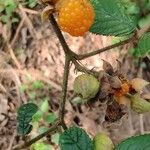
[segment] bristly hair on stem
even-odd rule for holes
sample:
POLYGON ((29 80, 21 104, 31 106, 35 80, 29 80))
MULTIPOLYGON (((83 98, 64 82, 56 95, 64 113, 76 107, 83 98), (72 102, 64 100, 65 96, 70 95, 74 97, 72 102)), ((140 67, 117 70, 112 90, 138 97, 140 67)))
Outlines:
POLYGON ((64 130, 68 128, 67 127, 64 120, 65 114, 65 107, 67 96, 67 91, 68 81, 70 66, 71 62, 74 64, 76 69, 82 72, 85 72, 93 74, 98 75, 98 72, 91 70, 88 69, 80 64, 78 61, 96 55, 105 51, 107 51, 116 47, 127 44, 128 43, 132 43, 136 41, 146 32, 150 30, 150 25, 145 28, 138 31, 130 38, 120 42, 103 48, 92 52, 80 55, 77 54, 70 49, 55 19, 53 15, 51 15, 50 18, 50 22, 60 42, 62 47, 65 54, 65 62, 63 78, 62 91, 62 95, 60 100, 59 115, 59 120, 56 121, 53 126, 52 126, 45 132, 30 140, 23 144, 18 145, 14 147, 13 146, 13 150, 18 150, 23 149, 28 147, 34 143, 41 139, 47 135, 57 130, 58 126, 62 126, 64 130))

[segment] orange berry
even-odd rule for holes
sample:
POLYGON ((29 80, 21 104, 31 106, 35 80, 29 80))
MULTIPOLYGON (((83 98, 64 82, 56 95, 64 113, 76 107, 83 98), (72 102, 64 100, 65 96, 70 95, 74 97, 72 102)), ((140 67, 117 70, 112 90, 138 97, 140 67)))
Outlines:
POLYGON ((62 30, 66 32, 67 32, 73 36, 82 36, 88 31, 92 24, 94 20, 95 13, 94 12, 93 6, 91 4, 89 0, 60 0, 59 4, 57 5, 58 13, 58 23, 61 29, 62 30))
POLYGON ((121 85, 121 89, 120 89, 116 91, 115 90, 115 95, 116 97, 120 97, 128 93, 130 88, 130 85, 128 83, 124 83, 121 85))
POLYGON ((123 83, 121 87, 124 94, 127 94, 129 91, 130 85, 127 83, 123 83))

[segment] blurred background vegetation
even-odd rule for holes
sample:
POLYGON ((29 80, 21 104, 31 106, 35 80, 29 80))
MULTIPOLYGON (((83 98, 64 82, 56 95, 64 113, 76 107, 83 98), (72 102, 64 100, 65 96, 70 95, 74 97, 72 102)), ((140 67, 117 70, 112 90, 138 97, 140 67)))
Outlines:
MULTIPOLYGON (((23 140, 16 134, 16 110, 20 104, 28 102, 33 102, 37 104, 40 109, 34 116, 32 124, 33 124, 33 130, 30 137, 34 137, 40 133, 44 132, 57 119, 60 96, 64 63, 64 55, 61 47, 49 22, 43 23, 41 22, 40 13, 42 12, 43 6, 39 0, 0 0, 0 92, 0 149, 3 150, 7 149, 10 150, 12 146, 23 140)), ((150 132, 150 125, 149 114, 139 116, 133 112, 129 112, 129 120, 123 121, 123 125, 116 128, 114 127, 104 129, 100 123, 103 116, 103 106, 96 106, 92 112, 91 111, 88 106, 80 106, 80 99, 73 94, 72 86, 73 80, 76 75, 73 67, 69 80, 69 91, 68 95, 70 102, 67 103, 66 110, 66 116, 65 120, 69 126, 71 124, 76 124, 83 127, 85 130, 93 136, 99 131, 107 130, 114 142, 117 143, 121 140, 131 135, 150 132)), ((129 78, 138 76, 150 81, 150 55, 143 58, 135 56, 137 55, 130 45, 126 45, 112 50, 82 61, 82 63, 91 69, 93 68, 100 69, 102 68, 102 63, 101 59, 105 59, 115 66, 117 58, 123 62, 122 68, 129 78)), ((88 33, 83 37, 76 38, 64 33, 64 35, 68 44, 72 50, 78 53, 84 53, 98 49, 120 41, 128 37, 124 37, 118 38, 93 35, 88 33)), ((138 28, 142 28, 150 23, 150 0, 122 0, 127 11, 138 23, 138 28)), ((53 135, 45 137, 44 139, 32 145, 32 150, 54 150, 58 149, 59 133, 54 133, 53 135)))

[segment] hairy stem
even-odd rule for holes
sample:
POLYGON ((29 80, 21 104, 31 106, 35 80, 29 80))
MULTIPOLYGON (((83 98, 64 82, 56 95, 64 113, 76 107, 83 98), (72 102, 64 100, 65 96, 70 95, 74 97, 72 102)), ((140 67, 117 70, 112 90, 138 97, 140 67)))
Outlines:
POLYGON ((17 146, 13 147, 13 150, 18 150, 23 149, 28 147, 34 143, 41 139, 47 135, 57 130, 58 126, 60 125, 60 121, 57 122, 52 126, 45 132, 41 134, 27 142, 23 144, 21 144, 17 146))
POLYGON ((60 106, 59 110, 60 108, 59 114, 60 120, 62 124, 62 126, 65 130, 67 128, 64 122, 65 108, 67 93, 67 89, 68 81, 69 71, 70 67, 69 69, 70 65, 70 60, 68 56, 66 56, 64 70, 63 80, 62 93, 62 97, 60 102, 60 106))
POLYGON ((98 54, 116 47, 127 44, 128 43, 136 41, 138 38, 146 32, 150 30, 150 26, 147 26, 146 28, 139 30, 139 33, 137 37, 134 36, 128 39, 112 45, 106 47, 98 50, 96 51, 81 55, 78 55, 71 50, 70 49, 66 42, 64 37, 53 15, 50 16, 50 21, 55 32, 63 48, 65 55, 65 62, 63 79, 62 92, 62 96, 60 104, 59 117, 60 120, 57 122, 52 126, 45 132, 41 134, 27 142, 23 144, 18 145, 14 147, 13 146, 13 150, 18 150, 23 149, 28 147, 37 141, 41 139, 47 135, 57 130, 58 126, 60 126, 60 125, 65 129, 67 129, 67 127, 64 121, 65 112, 65 108, 67 93, 68 78, 69 74, 70 67, 70 63, 73 62, 77 70, 78 69, 80 71, 90 73, 95 75, 98 76, 98 72, 94 71, 95 70, 90 70, 80 64, 78 61, 98 54))
POLYGON ((74 64, 76 69, 79 71, 86 73, 93 74, 93 75, 98 77, 99 73, 93 70, 91 70, 87 68, 80 64, 77 60, 73 59, 72 60, 73 64, 74 64))
POLYGON ((77 57, 77 54, 70 50, 70 49, 67 44, 65 39, 64 36, 63 36, 61 31, 53 15, 50 16, 50 21, 55 32, 62 46, 65 53, 66 54, 71 55, 75 57, 77 57))
POLYGON ((65 40, 63 35, 62 34, 61 30, 60 30, 58 25, 53 15, 51 15, 50 20, 50 21, 57 36, 61 44, 65 54, 65 63, 64 70, 63 79, 62 92, 62 96, 60 104, 59 112, 59 116, 61 123, 62 127, 65 129, 68 127, 65 124, 64 120, 65 110, 65 106, 67 94, 68 77, 69 75, 69 68, 71 60, 71 58, 72 58, 77 55, 72 51, 70 49, 65 40))
POLYGON ((78 60, 80 60, 93 56, 103 52, 117 47, 120 46, 124 45, 134 40, 136 38, 134 36, 130 38, 115 44, 108 46, 98 50, 84 54, 78 56, 77 59, 78 60))

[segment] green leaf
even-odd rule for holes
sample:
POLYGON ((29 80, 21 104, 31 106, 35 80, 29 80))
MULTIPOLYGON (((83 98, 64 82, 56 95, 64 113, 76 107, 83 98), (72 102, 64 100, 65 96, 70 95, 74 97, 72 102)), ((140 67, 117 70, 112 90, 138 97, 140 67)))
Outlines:
POLYGON ((131 137, 121 142, 115 149, 116 150, 150 150, 150 134, 144 134, 146 135, 134 136, 136 137, 131 137))
POLYGON ((15 4, 11 4, 13 5, 8 5, 5 10, 6 10, 6 14, 9 16, 12 16, 13 11, 15 10, 16 6, 15 4))
POLYGON ((90 32, 97 34, 105 35, 118 36, 123 36, 131 34, 134 30, 135 30, 136 26, 134 22, 129 16, 126 11, 123 5, 120 1, 121 0, 91 0, 92 3, 95 11, 95 19, 93 24, 90 29, 90 32))
POLYGON ((144 8, 148 10, 150 10, 150 0, 145 0, 145 4, 144 8))
POLYGON ((53 123, 57 118, 57 116, 53 113, 47 113, 49 114, 45 116, 44 121, 47 123, 53 123))
POLYGON ((17 128, 18 133, 22 135, 26 135, 30 133, 32 130, 33 126, 29 124, 19 124, 17 128))
POLYGON ((135 49, 134 52, 134 56, 138 57, 142 57, 146 55, 150 52, 150 32, 145 34, 139 39, 138 45, 135 49))
POLYGON ((45 113, 47 113, 49 109, 49 104, 47 98, 45 98, 40 104, 40 108, 39 109, 41 110, 39 110, 34 114, 33 119, 34 122, 39 122, 43 117, 44 120, 50 122, 48 121, 52 122, 55 118, 56 120, 56 116, 55 115, 50 113, 46 116, 45 113))
POLYGON ((36 6, 37 4, 37 0, 29 0, 28 5, 31 9, 32 8, 36 6))
POLYGON ((40 81, 36 80, 38 81, 33 82, 32 84, 32 88, 35 90, 43 89, 44 88, 44 84, 40 81))
POLYGON ((48 100, 49 99, 45 98, 40 107, 40 110, 44 113, 48 111, 49 109, 49 105, 48 100))
POLYGON ((141 18, 138 22, 139 27, 142 28, 143 28, 149 25, 150 23, 150 14, 149 14, 146 16, 141 18))
POLYGON ((59 144, 59 140, 60 134, 58 133, 54 134, 53 134, 51 138, 52 140, 51 141, 57 145, 59 144))
POLYGON ((64 133, 60 135, 59 143, 61 150, 93 150, 93 144, 91 140, 87 134, 83 129, 76 127, 72 127, 68 129, 64 132, 64 133))
POLYGON ((31 132, 32 128, 32 125, 28 124, 32 121, 32 116, 37 112, 38 108, 35 104, 31 103, 28 103, 23 105, 18 109, 17 116, 17 120, 18 124, 17 129, 19 134, 24 135, 25 135, 31 132))
POLYGON ((28 89, 28 85, 26 84, 22 84, 20 88, 20 91, 23 92, 27 91, 28 89))
POLYGON ((44 143, 42 142, 36 142, 38 143, 34 143, 32 146, 32 150, 52 150, 52 146, 44 143))
POLYGON ((13 17, 12 19, 12 23, 16 23, 19 22, 19 18, 13 17))
POLYGON ((15 3, 15 1, 13 0, 6 0, 4 1, 5 0, 0 0, 1 1, 3 1, 4 2, 5 6, 12 5, 16 4, 15 3))
POLYGON ((28 93, 30 99, 32 100, 36 98, 36 92, 33 91, 28 93))
POLYGON ((4 22, 2 23, 7 23, 9 20, 9 16, 5 15, 1 15, 3 16, 0 16, 0 21, 4 22))
POLYGON ((33 122, 38 122, 42 119, 43 115, 43 112, 39 110, 40 111, 38 111, 34 114, 32 118, 33 122))
POLYGON ((38 129, 38 133, 41 134, 47 131, 48 131, 49 128, 44 126, 42 126, 38 129))

